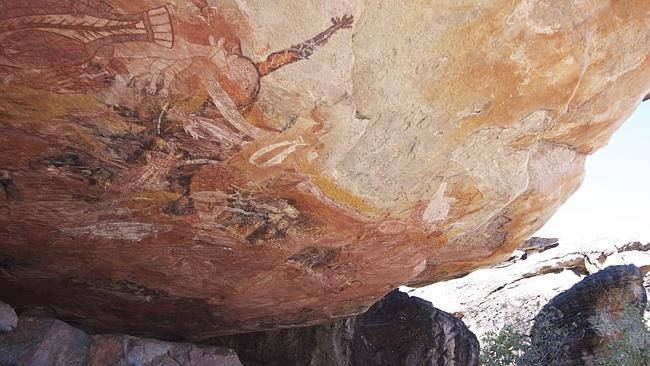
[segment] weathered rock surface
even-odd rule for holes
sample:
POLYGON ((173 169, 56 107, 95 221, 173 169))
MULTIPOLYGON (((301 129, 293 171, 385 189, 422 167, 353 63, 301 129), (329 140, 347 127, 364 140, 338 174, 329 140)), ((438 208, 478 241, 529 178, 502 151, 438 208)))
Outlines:
POLYGON ((164 342, 152 339, 138 338, 122 335, 114 335, 104 336, 92 336, 92 342, 85 365, 90 366, 119 365, 130 366, 162 366, 166 365, 183 366, 242 366, 236 353, 232 350, 220 347, 214 347, 185 343, 178 343, 164 342))
MULTIPOLYGON (((598 322, 604 319, 617 319, 627 306, 634 306, 641 312, 647 303, 647 298, 643 283, 643 274, 638 267, 631 265, 609 266, 603 270, 588 276, 572 287, 555 297, 543 307, 536 319, 531 332, 531 345, 534 350, 551 338, 557 335, 558 329, 564 331, 562 345, 566 347, 567 353, 562 359, 551 362, 551 359, 541 360, 541 364, 555 366, 593 365, 594 356, 606 354, 607 347, 615 339, 607 339, 605 335, 597 329, 598 322), (544 322, 545 326, 539 326, 540 322, 544 322)), ((548 353, 548 357, 554 356, 548 353)))
POLYGON ((518 248, 519 251, 523 251, 526 255, 533 253, 537 253, 541 252, 557 247, 559 244, 559 239, 555 238, 551 238, 531 237, 525 241, 523 245, 518 248))
POLYGON ((233 348, 238 354, 245 365, 266 366, 371 366, 478 366, 479 343, 475 335, 467 329, 461 320, 435 308, 428 302, 394 290, 373 306, 364 314, 317 326, 234 335, 212 339, 211 343, 233 348))
POLYGON ((646 0, 608 1, 504 0, 330 1, 172 0, 4 0, 0 8, 0 292, 12 294, 11 304, 21 311, 30 310, 76 322, 86 330, 127 332, 177 339, 200 339, 222 334, 310 324, 363 311, 394 286, 406 283, 421 284, 447 279, 500 260, 539 228, 581 183, 585 155, 603 146, 650 89, 650 3, 646 0))
POLYGON ((0 365, 7 366, 162 366, 170 365, 183 366, 242 366, 236 354, 231 350, 220 347, 200 346, 190 344, 166 342, 150 339, 138 338, 121 335, 91 336, 56 319, 27 317, 21 317, 17 329, 0 335, 0 365))
POLYGON ((527 256, 523 251, 518 251, 511 259, 491 268, 478 270, 462 278, 434 284, 417 289, 404 289, 410 294, 430 301, 438 308, 462 317, 463 322, 480 338, 488 331, 497 331, 507 324, 525 327, 522 331, 527 331, 537 313, 553 298, 585 278, 589 274, 593 274, 609 266, 629 264, 634 264, 646 274, 645 281, 646 291, 650 290, 650 243, 634 242, 628 243, 607 239, 576 243, 567 242, 539 253, 530 252, 527 256))
POLYGON ((43 318, 21 317, 16 330, 0 335, 0 364, 4 365, 35 366, 47 365, 60 366, 79 366, 84 364, 91 340, 84 332, 55 319, 43 318))
POLYGON ((368 312, 358 317, 352 347, 353 365, 395 365, 414 366, 419 365, 478 366, 479 343, 475 335, 469 331, 462 321, 433 307, 430 302, 411 297, 395 290, 377 304, 373 305, 368 312))
POLYGON ((0 333, 9 331, 14 330, 17 325, 18 320, 17 315, 12 307, 5 303, 0 301, 0 333))

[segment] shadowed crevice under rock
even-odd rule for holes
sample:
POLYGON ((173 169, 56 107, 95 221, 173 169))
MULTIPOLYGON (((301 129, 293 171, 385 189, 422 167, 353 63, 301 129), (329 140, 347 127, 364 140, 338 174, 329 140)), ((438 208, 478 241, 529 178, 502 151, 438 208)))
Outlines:
MULTIPOLYGON (((18 318, 18 328, 0 335, 0 365, 21 366, 136 366, 273 366, 383 366, 478 366, 479 345, 477 339, 459 319, 435 308, 428 302, 394 290, 373 306, 364 314, 335 321, 325 325, 241 334, 211 339, 209 344, 175 343, 123 335, 90 335, 57 319, 22 316, 18 318)), ((7 328, 16 321, 8 318, 7 328)), ((15 316, 12 308, 7 305, 7 309, 15 316)))
POLYGON ((430 302, 394 290, 373 306, 364 314, 317 326, 241 334, 211 339, 208 343, 234 348, 245 366, 289 366, 293 365, 330 366, 382 366, 478 366, 479 345, 476 336, 468 330, 461 320, 433 307, 430 302))

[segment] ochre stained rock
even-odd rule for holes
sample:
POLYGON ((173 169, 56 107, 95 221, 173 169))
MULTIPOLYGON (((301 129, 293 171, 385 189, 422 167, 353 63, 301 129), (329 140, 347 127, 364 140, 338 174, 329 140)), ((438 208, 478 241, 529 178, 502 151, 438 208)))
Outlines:
POLYGON ((585 156, 602 146, 650 90, 650 3, 646 0, 604 1, 506 0, 323 1, 177 0, 4 0, 0 5, 0 289, 18 310, 57 316, 94 331, 117 331, 179 339, 200 339, 220 334, 311 324, 362 311, 398 284, 424 284, 450 278, 502 259, 545 222, 581 183, 585 156))

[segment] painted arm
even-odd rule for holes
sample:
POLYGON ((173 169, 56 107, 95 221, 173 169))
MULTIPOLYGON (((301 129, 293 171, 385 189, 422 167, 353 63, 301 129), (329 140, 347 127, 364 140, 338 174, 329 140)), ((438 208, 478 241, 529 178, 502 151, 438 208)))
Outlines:
POLYGON ((78 0, 73 3, 72 8, 72 12, 75 13, 95 15, 99 13, 110 14, 114 12, 113 7, 104 0, 78 0))
POLYGON ((328 28, 314 37, 306 41, 282 51, 276 52, 268 56, 266 60, 256 64, 258 70, 261 76, 265 76, 282 67, 297 61, 304 59, 308 59, 314 52, 316 47, 324 45, 339 29, 351 29, 354 18, 350 15, 345 15, 342 17, 331 18, 332 25, 328 28))

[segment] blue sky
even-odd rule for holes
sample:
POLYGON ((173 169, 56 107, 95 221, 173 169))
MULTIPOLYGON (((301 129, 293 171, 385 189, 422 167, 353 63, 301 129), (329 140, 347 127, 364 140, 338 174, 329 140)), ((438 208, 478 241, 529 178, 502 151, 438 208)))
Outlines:
POLYGON ((557 237, 561 239, 600 238, 650 240, 650 100, 642 104, 614 135, 607 146, 587 158, 585 180, 577 192, 565 203, 545 226, 535 236, 557 237))

